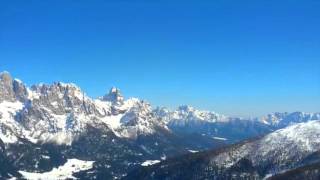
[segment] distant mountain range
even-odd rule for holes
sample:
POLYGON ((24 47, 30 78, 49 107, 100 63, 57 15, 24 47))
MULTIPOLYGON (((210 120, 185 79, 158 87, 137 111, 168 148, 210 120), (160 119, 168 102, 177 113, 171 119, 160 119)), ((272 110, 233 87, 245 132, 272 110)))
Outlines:
MULTIPOLYGON (((141 175, 128 173, 138 168, 174 158, 181 155, 192 156, 198 156, 196 152, 219 148, 251 138, 257 138, 270 133, 258 141, 252 142, 262 142, 267 137, 279 138, 271 135, 281 132, 280 128, 305 127, 309 125, 318 125, 316 120, 320 119, 320 113, 305 113, 301 112, 287 113, 274 113, 261 118, 247 119, 225 116, 213 112, 197 110, 189 106, 182 106, 173 112, 165 108, 153 108, 148 102, 134 98, 127 99, 122 96, 119 89, 113 88, 105 95, 96 99, 89 98, 76 84, 57 82, 49 85, 41 84, 28 87, 20 80, 12 78, 8 72, 2 72, 0 76, 0 140, 1 144, 0 161, 3 166, 0 167, 0 178, 23 177, 29 179, 54 179, 58 177, 62 179, 74 178, 93 179, 109 179, 124 178, 129 174, 136 177, 141 175)), ((246 143, 242 146, 260 157, 261 152, 251 148, 246 143)), ((273 140, 285 143, 286 138, 273 140)), ((244 154, 239 161, 233 162, 232 167, 248 154, 244 154)), ((298 155, 305 157, 308 153, 302 154, 297 149, 298 155)), ((225 170, 229 172, 229 167, 220 166, 225 170)), ((284 143, 282 148, 286 148, 289 144, 284 143)), ((270 169, 264 169, 264 176, 270 169)), ((263 177, 259 171, 256 177, 263 177)), ((239 144, 230 147, 239 147, 239 144)))

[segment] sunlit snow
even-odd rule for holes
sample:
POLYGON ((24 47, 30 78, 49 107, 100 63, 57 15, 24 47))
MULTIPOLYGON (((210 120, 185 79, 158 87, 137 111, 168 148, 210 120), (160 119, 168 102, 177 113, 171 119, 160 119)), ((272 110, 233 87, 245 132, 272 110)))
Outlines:
POLYGON ((84 161, 76 159, 68 159, 68 160, 64 165, 60 166, 57 168, 53 168, 51 171, 42 173, 36 173, 21 171, 19 171, 23 176, 25 178, 28 180, 52 180, 61 179, 59 180, 66 179, 76 179, 72 174, 76 172, 79 172, 85 170, 91 169, 93 165, 94 161, 84 161))
POLYGON ((160 160, 147 160, 140 165, 142 166, 148 166, 156 164, 160 162, 160 160))
MULTIPOLYGON (((4 101, 0 103, 0 121, 6 125, 8 126, 12 126, 14 127, 18 125, 14 119, 14 116, 17 112, 23 108, 23 104, 20 102, 10 102, 4 101)), ((2 132, 1 128, 0 130, 0 138, 3 142, 8 143, 14 143, 17 141, 17 137, 9 132, 2 132)))

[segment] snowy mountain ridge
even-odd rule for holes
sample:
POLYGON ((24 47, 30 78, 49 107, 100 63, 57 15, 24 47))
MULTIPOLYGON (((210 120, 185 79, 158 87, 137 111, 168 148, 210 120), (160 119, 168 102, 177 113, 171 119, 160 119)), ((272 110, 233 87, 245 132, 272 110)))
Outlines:
POLYGON ((210 134, 212 137, 231 138, 219 133, 232 126, 233 129, 239 125, 246 129, 249 123, 252 128, 264 126, 260 124, 264 124, 273 128, 280 128, 292 124, 311 120, 320 119, 320 113, 304 113, 300 112, 288 113, 275 113, 254 120, 250 119, 233 118, 210 111, 201 111, 189 106, 180 106, 177 110, 171 111, 166 108, 159 108, 153 109, 151 105, 145 101, 134 98, 125 99, 122 95, 119 89, 114 87, 110 89, 109 93, 97 99, 92 99, 85 94, 78 86, 72 83, 66 83, 56 82, 50 85, 42 84, 26 87, 21 80, 13 79, 7 71, 0 74, 0 127, 1 125, 0 133, 1 139, 6 143, 13 143, 20 138, 25 138, 33 142, 44 142, 48 141, 60 144, 70 144, 80 134, 86 131, 87 124, 104 124, 119 137, 124 138, 135 138, 140 134, 153 134, 158 126, 168 131, 186 128, 193 131, 203 134, 210 134), (208 130, 211 132, 201 131, 204 129, 208 130))
POLYGON ((101 99, 93 100, 84 94, 79 87, 73 84, 67 84, 58 82, 51 85, 40 84, 27 88, 21 81, 13 80, 7 72, 0 74, 0 88, 2 89, 0 99, 1 136, 3 141, 7 143, 13 143, 19 137, 25 138, 33 142, 40 141, 52 141, 61 144, 70 144, 77 134, 84 132, 86 124, 104 123, 119 136, 127 138, 134 138, 140 133, 152 133, 153 126, 164 125, 160 123, 156 123, 155 119, 152 115, 150 104, 135 98, 124 100, 118 89, 112 88, 109 93, 101 99))

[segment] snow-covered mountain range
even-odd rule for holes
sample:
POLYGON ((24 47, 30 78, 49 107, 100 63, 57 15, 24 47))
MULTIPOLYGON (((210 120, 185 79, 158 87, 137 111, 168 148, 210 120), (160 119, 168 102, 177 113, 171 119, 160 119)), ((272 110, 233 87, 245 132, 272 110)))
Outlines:
POLYGON ((166 128, 165 124, 152 115, 152 108, 147 102, 134 98, 126 100, 122 97, 118 89, 112 88, 108 94, 98 99, 91 99, 74 84, 55 83, 51 85, 39 84, 41 85, 35 85, 30 88, 26 87, 21 81, 14 79, 7 73, 0 74, 0 86, 1 90, 0 98, 1 130, 0 137, 6 143, 14 143, 20 138, 25 138, 35 143, 40 142, 54 142, 60 144, 70 144, 78 135, 86 130, 85 127, 88 124, 102 123, 106 125, 119 137, 130 138, 134 138, 141 134, 149 134, 153 132, 156 127, 166 128))
POLYGON ((16 142, 18 138, 24 138, 34 142, 44 142, 51 141, 61 144, 70 144, 74 138, 84 131, 87 124, 102 123, 108 126, 118 137, 129 138, 135 138, 140 134, 152 134, 157 127, 169 130, 184 132, 198 133, 216 138, 228 139, 232 142, 268 132, 295 123, 304 122, 320 118, 320 113, 305 113, 301 112, 287 113, 274 113, 261 118, 251 119, 234 118, 208 111, 201 111, 189 106, 180 106, 177 110, 171 111, 165 108, 157 108, 153 109, 150 104, 145 101, 134 98, 125 99, 117 88, 112 88, 110 92, 100 98, 96 99, 89 98, 79 87, 71 83, 67 84, 59 82, 48 85, 42 84, 34 85, 29 88, 24 85, 20 80, 12 78, 9 73, 3 72, 0 76, 0 114, 2 126, 0 136, 5 143, 12 143, 16 142), (225 133, 228 128, 238 129, 243 132, 236 133, 233 129, 235 135, 231 136, 225 133), (233 136, 240 137, 235 139, 233 136))
POLYGON ((206 137, 198 136, 182 136, 171 131, 166 124, 160 117, 156 116, 150 104, 145 101, 134 98, 125 99, 117 88, 113 88, 105 95, 97 99, 89 98, 76 84, 59 82, 48 85, 44 84, 34 85, 30 87, 25 86, 22 81, 12 78, 8 72, 0 73, 0 141, 4 146, 2 154, 14 164, 11 164, 24 174, 35 173, 46 173, 54 167, 61 167, 71 159, 95 161, 90 176, 115 178, 122 176, 131 168, 141 164, 149 159, 161 159, 180 154, 188 153, 190 149, 206 149, 220 146, 225 143, 206 137))
POLYGON ((0 175, 4 177, 23 175, 29 175, 29 177, 42 177, 41 173, 49 173, 55 167, 70 167, 64 163, 81 161, 85 164, 91 163, 89 168, 81 171, 67 172, 75 175, 71 177, 102 178, 119 178, 125 176, 129 171, 146 162, 157 162, 173 156, 215 148, 231 143, 263 135, 293 124, 319 119, 320 113, 275 113, 261 118, 249 119, 230 117, 207 111, 201 111, 189 106, 182 106, 172 111, 166 108, 153 108, 148 102, 135 98, 126 99, 117 88, 112 88, 107 94, 95 99, 88 97, 76 84, 56 82, 52 84, 41 84, 28 87, 20 80, 12 78, 8 72, 2 72, 0 76, 0 141, 3 145, 0 154, 3 161, 7 162, 10 172, 4 170, 0 175))

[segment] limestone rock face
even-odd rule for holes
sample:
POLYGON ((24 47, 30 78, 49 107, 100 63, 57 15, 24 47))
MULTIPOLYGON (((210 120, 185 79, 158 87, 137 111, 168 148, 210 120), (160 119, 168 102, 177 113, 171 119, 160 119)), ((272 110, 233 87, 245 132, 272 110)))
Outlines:
POLYGON ((15 95, 13 91, 13 85, 12 81, 13 81, 9 73, 5 72, 4 72, 0 74, 0 101, 9 101, 11 102, 15 100, 15 95))
POLYGON ((119 89, 114 87, 110 89, 109 93, 102 97, 102 100, 107 101, 109 101, 115 104, 122 104, 124 100, 124 98, 121 93, 119 89))
POLYGON ((27 89, 23 83, 19 80, 15 79, 14 80, 8 72, 3 72, 1 73, 0 74, 0 102, 5 101, 13 102, 16 100, 23 101, 27 98, 28 94, 27 89))

